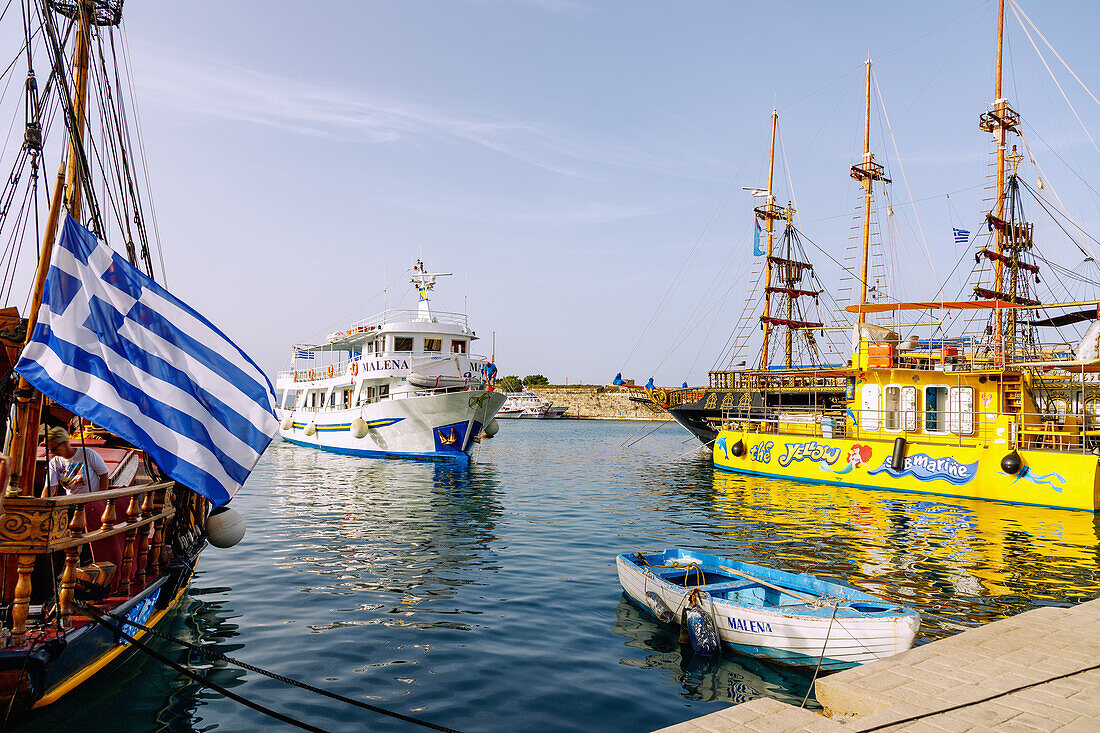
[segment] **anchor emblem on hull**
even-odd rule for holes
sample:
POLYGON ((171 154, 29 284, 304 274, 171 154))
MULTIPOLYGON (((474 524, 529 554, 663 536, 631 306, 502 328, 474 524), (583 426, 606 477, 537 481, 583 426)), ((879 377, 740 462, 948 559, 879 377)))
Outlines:
POLYGON ((442 431, 437 431, 440 442, 443 445, 452 445, 456 444, 458 437, 454 428, 452 427, 449 435, 445 435, 442 431))

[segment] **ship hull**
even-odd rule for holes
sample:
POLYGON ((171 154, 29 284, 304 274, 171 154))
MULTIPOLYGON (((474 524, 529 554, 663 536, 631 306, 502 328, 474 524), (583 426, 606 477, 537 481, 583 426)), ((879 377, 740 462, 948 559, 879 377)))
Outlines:
POLYGON ((282 425, 280 432, 283 439, 294 444, 342 454, 369 457, 467 461, 485 425, 493 418, 505 399, 503 393, 477 389, 415 396, 379 401, 362 407, 339 410, 278 410, 277 415, 282 425), (359 418, 367 424, 366 436, 358 439, 352 431, 352 422, 359 418))
POLYGON ((1040 450, 1018 450, 1023 467, 1014 475, 1001 470, 1001 460, 1013 450, 1005 444, 952 445, 928 442, 907 443, 901 470, 892 469, 895 440, 836 438, 721 430, 712 448, 715 469, 733 473, 788 479, 809 483, 972 499, 1093 512, 1100 508, 1100 462, 1095 454, 1040 450), (739 441, 744 450, 735 449, 739 441))

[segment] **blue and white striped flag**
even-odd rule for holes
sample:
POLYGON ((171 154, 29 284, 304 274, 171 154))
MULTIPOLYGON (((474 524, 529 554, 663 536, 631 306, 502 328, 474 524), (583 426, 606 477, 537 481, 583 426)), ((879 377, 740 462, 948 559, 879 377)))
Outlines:
POLYGON ((15 370, 38 390, 61 405, 148 452, 165 473, 219 505, 226 503, 243 483, 277 431, 272 386, 258 366, 211 323, 130 264, 66 214, 54 247, 37 324, 15 370))
POLYGON ((953 227, 954 244, 965 244, 969 241, 970 231, 953 227))
POLYGON ((315 360, 315 353, 307 349, 294 349, 294 359, 298 361, 307 360, 315 360))

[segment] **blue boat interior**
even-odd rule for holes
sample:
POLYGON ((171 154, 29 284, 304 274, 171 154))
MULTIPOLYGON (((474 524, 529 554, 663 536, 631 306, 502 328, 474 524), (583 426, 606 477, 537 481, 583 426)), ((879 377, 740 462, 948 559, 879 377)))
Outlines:
POLYGON ((796 574, 677 548, 661 552, 628 554, 621 557, 641 568, 646 568, 655 576, 679 588, 698 589, 712 596, 738 605, 760 607, 802 606, 810 615, 833 613, 831 604, 811 604, 818 598, 845 599, 836 613, 840 616, 861 616, 869 614, 912 614, 916 612, 871 596, 853 587, 822 580, 810 574, 796 574), (743 573, 749 577, 742 577, 737 573, 743 573))

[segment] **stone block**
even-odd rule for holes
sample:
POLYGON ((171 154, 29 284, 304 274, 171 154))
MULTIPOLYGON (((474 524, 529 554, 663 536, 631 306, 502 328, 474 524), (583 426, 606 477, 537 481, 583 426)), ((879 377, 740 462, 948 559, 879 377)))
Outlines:
POLYGON ((977 725, 995 727, 1016 716, 1020 712, 995 701, 991 701, 953 711, 952 716, 971 721, 977 725))

